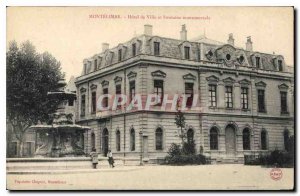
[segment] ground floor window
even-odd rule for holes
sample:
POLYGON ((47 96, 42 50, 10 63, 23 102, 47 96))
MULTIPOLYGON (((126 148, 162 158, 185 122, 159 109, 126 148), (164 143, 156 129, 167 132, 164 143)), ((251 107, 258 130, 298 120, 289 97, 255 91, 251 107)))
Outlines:
POLYGON ((267 150, 267 131, 266 130, 262 130, 261 133, 261 149, 263 150, 267 150))
POLYGON ((243 131, 243 150, 250 150, 250 130, 247 128, 246 127, 243 131))
POLYGON ((218 150, 218 132, 217 128, 213 127, 210 131, 210 149, 213 150, 218 150))
POLYGON ((116 133, 116 150, 119 151, 120 151, 121 147, 120 142, 120 133, 119 129, 116 133))
POLYGON ((130 149, 131 151, 135 151, 135 130, 133 129, 131 129, 130 134, 130 149))
POLYGON ((161 128, 158 128, 155 133, 156 145, 156 150, 162 150, 163 148, 163 132, 161 128))
POLYGON ((187 132, 187 141, 189 144, 193 143, 194 137, 194 131, 191 129, 190 128, 187 132))
POLYGON ((286 130, 284 132, 284 146, 285 150, 288 150, 289 146, 289 132, 290 131, 286 130))
POLYGON ((91 135, 91 146, 93 150, 95 147, 95 135, 93 132, 91 135))

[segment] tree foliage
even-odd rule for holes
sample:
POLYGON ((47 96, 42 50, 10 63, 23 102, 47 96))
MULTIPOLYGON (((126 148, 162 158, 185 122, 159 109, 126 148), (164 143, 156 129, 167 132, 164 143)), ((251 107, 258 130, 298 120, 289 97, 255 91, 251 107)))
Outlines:
POLYGON ((21 141, 24 133, 30 126, 39 122, 48 122, 50 118, 49 114, 54 112, 58 105, 58 100, 50 100, 46 93, 57 89, 58 81, 64 78, 64 75, 61 71, 60 62, 55 59, 52 55, 47 52, 41 54, 37 53, 34 46, 28 41, 22 43, 19 48, 18 45, 15 41, 11 41, 9 47, 6 58, 7 76, 7 121, 13 126, 13 130, 17 139, 21 141))

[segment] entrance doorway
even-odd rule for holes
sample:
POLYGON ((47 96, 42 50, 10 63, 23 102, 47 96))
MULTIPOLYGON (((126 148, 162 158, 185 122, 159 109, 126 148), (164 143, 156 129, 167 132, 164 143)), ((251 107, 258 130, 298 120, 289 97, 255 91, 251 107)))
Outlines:
POLYGON ((228 125, 225 130, 225 140, 226 150, 226 154, 231 155, 235 155, 236 149, 236 140, 235 127, 231 125, 228 125))
POLYGON ((108 130, 105 128, 102 133, 102 152, 104 156, 107 156, 108 150, 109 139, 108 130))

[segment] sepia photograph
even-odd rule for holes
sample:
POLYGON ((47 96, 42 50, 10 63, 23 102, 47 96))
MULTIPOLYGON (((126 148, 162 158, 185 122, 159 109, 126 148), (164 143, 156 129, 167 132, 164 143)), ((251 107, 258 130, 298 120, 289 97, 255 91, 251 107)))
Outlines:
POLYGON ((171 7, 118 7, 90 6, 84 7, 60 6, 7 6, 6 11, 6 189, 11 191, 22 190, 150 190, 243 191, 295 191, 295 185, 295 80, 294 27, 295 11, 293 6, 245 7, 203 7, 199 6, 171 7))

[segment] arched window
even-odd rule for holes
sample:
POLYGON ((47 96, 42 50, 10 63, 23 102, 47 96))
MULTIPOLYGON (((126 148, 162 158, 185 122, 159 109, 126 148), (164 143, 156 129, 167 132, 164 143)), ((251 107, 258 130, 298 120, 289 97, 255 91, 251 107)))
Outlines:
POLYGON ((163 148, 163 132, 161 128, 157 128, 155 133, 156 149, 157 150, 162 150, 163 148))
POLYGON ((120 151, 121 147, 120 142, 120 132, 121 131, 117 130, 116 135, 116 150, 119 151, 120 151))
POLYGON ((250 150, 250 130, 247 128, 246 127, 243 131, 243 150, 250 150))
POLYGON ((266 130, 262 130, 261 133, 261 149, 263 150, 267 150, 267 131, 266 130))
POLYGON ((131 129, 130 134, 130 149, 131 151, 135 151, 135 130, 133 129, 131 129))
POLYGON ((95 134, 93 133, 91 133, 91 145, 92 149, 95 148, 95 134))
POLYGON ((211 127, 210 134, 210 149, 213 150, 218 150, 218 132, 217 128, 213 127, 212 129, 211 127))
POLYGON ((288 152, 289 148, 289 131, 287 130, 285 130, 283 134, 284 134, 284 146, 285 150, 287 150, 288 152))
POLYGON ((189 144, 193 143, 194 137, 194 131, 191 129, 190 128, 187 132, 187 141, 189 144))

